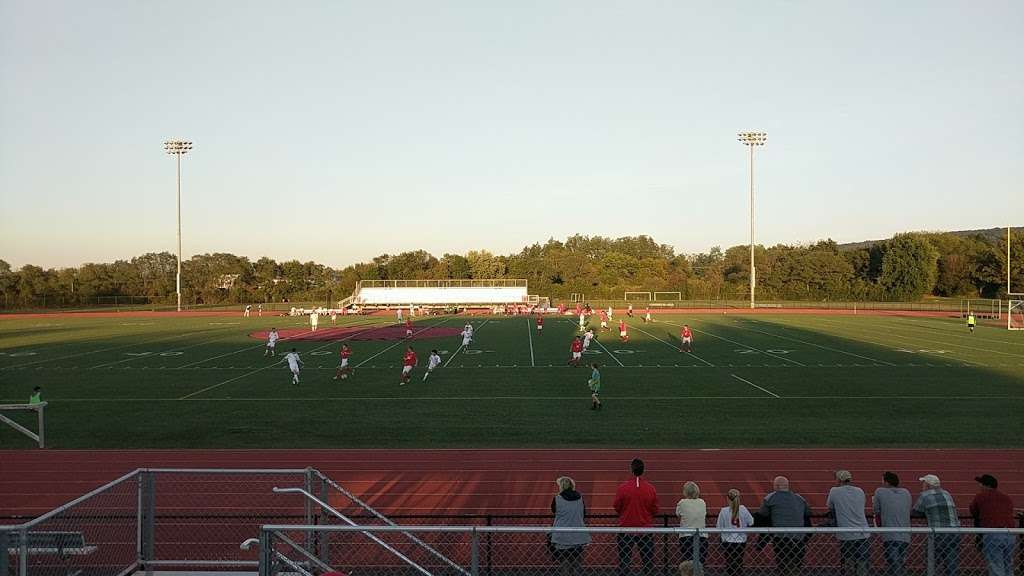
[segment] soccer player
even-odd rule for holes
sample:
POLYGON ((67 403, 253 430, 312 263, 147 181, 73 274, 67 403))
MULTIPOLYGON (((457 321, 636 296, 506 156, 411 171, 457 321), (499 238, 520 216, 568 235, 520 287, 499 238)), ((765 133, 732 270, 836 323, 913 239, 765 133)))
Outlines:
POLYGON ((258 305, 258 316, 261 317, 262 317, 263 307, 262 303, 261 303, 259 304, 258 305))
POLYGON ((473 335, 474 329, 471 323, 467 322, 467 323, 464 327, 464 331, 467 332, 470 337, 474 336, 473 335))
POLYGON ((400 385, 403 385, 410 380, 412 370, 418 363, 417 356, 412 346, 408 346, 403 358, 403 367, 400 385))
POLYGON ((608 315, 603 309, 600 313, 600 325, 601 329, 606 331, 609 329, 608 324, 608 315))
POLYGON ((588 381, 588 386, 591 392, 591 397, 592 403, 591 410, 600 410, 602 406, 599 396, 601 387, 601 376, 599 370, 598 371, 599 365, 596 363, 592 363, 592 373, 590 378, 588 381))
POLYGON ((584 335, 583 344, 583 350, 584 352, 589 349, 591 342, 595 338, 594 332, 592 328, 588 328, 584 335))
POLYGON ((337 310, 333 309, 332 309, 330 314, 331 318, 332 325, 336 324, 337 314, 337 310))
POLYGON ((633 318, 633 305, 629 303, 627 311, 627 315, 629 318, 633 318))
POLYGON ((276 328, 272 328, 268 335, 265 352, 264 356, 273 356, 276 354, 275 351, 276 344, 279 339, 279 335, 276 328))
POLYGON ((536 330, 538 335, 542 335, 544 320, 543 316, 538 315, 536 319, 536 330))
POLYGON ((621 319, 619 326, 620 339, 622 343, 627 343, 629 338, 628 333, 628 328, 626 324, 625 319, 621 319))
POLYGON ((30 405, 41 404, 42 402, 41 392, 41 387, 37 385, 33 387, 32 394, 30 395, 29 402, 30 405))
POLYGON ((316 331, 318 324, 318 315, 315 311, 310 314, 310 321, 311 331, 316 331))
POLYGON ((251 311, 251 304, 247 304, 245 307, 243 316, 247 318, 250 317, 251 311))
POLYGON ((413 334, 413 326, 411 318, 407 318, 405 322, 406 330, 406 338, 412 338, 413 334))
POLYGON ((560 316, 565 314, 566 308, 564 303, 560 303, 558 306, 558 313, 560 316))
POLYGON ((586 317, 581 311, 579 314, 579 329, 580 333, 585 331, 586 321, 586 317))
POLYGON ((607 311, 607 315, 609 319, 612 319, 613 315, 613 309, 611 305, 609 305, 607 311))
POLYGON ((462 347, 468 349, 468 347, 472 341, 472 331, 468 324, 467 327, 461 333, 463 339, 462 343, 462 347))
POLYGON ((437 350, 433 349, 428 359, 428 366, 426 374, 424 376, 423 381, 426 381, 428 377, 441 363, 441 358, 437 350))
POLYGON ((972 332, 973 333, 975 329, 976 323, 975 317, 973 313, 969 313, 967 320, 967 325, 971 333, 972 332))
POLYGON ((649 323, 653 322, 650 311, 650 307, 647 307, 645 311, 644 321, 645 323, 649 323))
POLYGON ((296 349, 294 348, 286 355, 285 360, 287 361, 289 368, 292 373, 292 381, 293 385, 299 385, 299 379, 300 369, 303 365, 303 364, 296 349))
POLYGON ((571 345, 571 355, 568 364, 578 367, 581 359, 583 348, 583 343, 580 336, 576 335, 571 345))
POLYGON ((400 325, 403 321, 403 312, 402 308, 398 308, 397 311, 397 321, 400 325))
POLYGON ((681 331, 681 343, 680 352, 692 352, 692 340, 693 338, 691 329, 685 323, 681 331))
POLYGON ((350 374, 354 375, 354 371, 349 365, 349 361, 351 353, 351 349, 347 344, 343 344, 340 351, 340 363, 336 370, 336 373, 333 379, 335 380, 342 379, 346 379, 350 374))

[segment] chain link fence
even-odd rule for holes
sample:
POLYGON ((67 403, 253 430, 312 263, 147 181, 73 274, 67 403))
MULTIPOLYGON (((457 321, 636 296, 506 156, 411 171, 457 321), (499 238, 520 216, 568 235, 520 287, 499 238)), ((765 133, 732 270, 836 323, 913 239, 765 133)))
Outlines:
POLYGON ((691 529, 590 527, 557 529, 537 526, 309 526, 269 525, 262 527, 260 576, 287 574, 319 574, 333 569, 355 576, 467 576, 568 576, 573 574, 660 575, 712 574, 726 576, 771 574, 781 576, 811 575, 862 576, 879 573, 888 576, 1012 576, 1021 565, 1015 549, 1024 529, 930 528, 805 528, 691 529), (312 537, 327 541, 327 557, 312 556, 295 543, 312 537), (423 544, 411 543, 402 533, 414 533, 423 544))

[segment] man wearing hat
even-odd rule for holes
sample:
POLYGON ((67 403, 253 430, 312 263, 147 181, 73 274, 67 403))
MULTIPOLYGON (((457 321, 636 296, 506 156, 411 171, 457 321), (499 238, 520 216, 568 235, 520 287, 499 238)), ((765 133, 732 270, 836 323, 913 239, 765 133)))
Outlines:
MULTIPOLYGON (((997 489, 998 483, 996 478, 988 474, 975 477, 980 486, 980 490, 973 499, 970 505, 970 511, 976 527, 993 528, 1015 528, 1013 514, 1013 501, 1008 495, 997 489)), ((987 533, 981 535, 982 551, 988 567, 990 576, 1013 576, 1013 558, 1015 543, 1015 535, 1008 533, 987 533)))
MULTIPOLYGON (((922 490, 911 512, 911 517, 925 517, 930 528, 960 527, 956 508, 951 495, 941 487, 940 479, 935 474, 927 474, 919 479, 922 483, 922 490)), ((946 576, 956 576, 958 571, 960 542, 960 534, 954 533, 937 533, 929 537, 934 538, 934 549, 936 566, 944 566, 946 576)))
MULTIPOLYGON (((865 512, 866 497, 864 491, 852 483, 852 474, 847 470, 837 470, 835 474, 836 486, 830 489, 826 502, 830 516, 833 518, 835 526, 843 528, 868 528, 865 512)), ((839 542, 844 575, 865 576, 868 572, 868 565, 870 558, 869 534, 865 532, 842 532, 834 534, 839 542)))

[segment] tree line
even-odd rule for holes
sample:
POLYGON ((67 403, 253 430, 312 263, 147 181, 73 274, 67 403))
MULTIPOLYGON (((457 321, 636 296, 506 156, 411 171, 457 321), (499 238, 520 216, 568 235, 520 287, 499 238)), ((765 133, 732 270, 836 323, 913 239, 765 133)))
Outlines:
MULTIPOLYGON (((568 238, 532 244, 511 255, 496 255, 483 249, 437 257, 423 250, 384 255, 337 270, 315 262, 283 261, 262 257, 257 260, 226 253, 200 254, 182 262, 182 299, 189 304, 222 304, 255 302, 336 301, 350 294, 360 279, 461 279, 526 278, 532 293, 561 299, 580 293, 590 300, 623 299, 625 291, 678 292, 684 300, 745 299, 749 294, 749 246, 741 245, 694 254, 681 254, 647 236, 614 238, 577 235, 568 238)), ((1024 234, 1014 235, 1011 262, 1006 259, 1006 240, 984 235, 911 232, 865 246, 843 248, 830 239, 807 245, 754 246, 758 298, 764 300, 870 301, 916 301, 928 296, 1001 298, 1006 296, 1006 271, 1009 264, 1016 291, 1024 291, 1024 234)), ((16 270, 0 259, 0 291, 4 307, 77 306, 140 298, 149 303, 174 303, 176 260, 172 254, 161 251, 111 263, 89 263, 73 268, 47 269, 28 264, 16 270)))

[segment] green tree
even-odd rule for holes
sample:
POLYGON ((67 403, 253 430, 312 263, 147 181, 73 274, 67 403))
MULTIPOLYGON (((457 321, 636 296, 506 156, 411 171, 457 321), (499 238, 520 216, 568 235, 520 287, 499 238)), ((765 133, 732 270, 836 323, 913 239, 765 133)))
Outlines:
POLYGON ((932 292, 936 282, 938 253, 932 244, 925 238, 917 234, 908 233, 897 235, 885 243, 882 249, 882 263, 879 283, 889 300, 917 300, 932 292))

